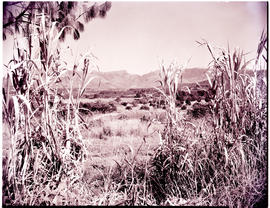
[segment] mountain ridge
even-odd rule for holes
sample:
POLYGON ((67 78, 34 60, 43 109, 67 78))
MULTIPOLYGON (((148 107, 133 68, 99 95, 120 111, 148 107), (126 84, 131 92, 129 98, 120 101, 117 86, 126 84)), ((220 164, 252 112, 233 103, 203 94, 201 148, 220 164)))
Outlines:
MULTIPOLYGON (((115 71, 108 71, 104 72, 100 71, 93 71, 89 74, 87 78, 96 77, 89 84, 86 89, 101 90, 123 89, 140 88, 150 88, 157 87, 160 85, 158 81, 160 78, 159 73, 160 75, 160 70, 152 71, 142 75, 135 74, 131 74, 125 70, 119 70, 115 71)), ((206 72, 209 70, 206 68, 188 68, 183 71, 182 78, 182 83, 194 83, 203 81, 207 79, 206 72)), ((64 87, 68 87, 68 82, 70 79, 69 75, 73 72, 69 72, 66 76, 62 78, 62 82, 64 85, 64 87)), ((78 73, 74 78, 74 83, 80 83, 81 72, 76 72, 78 73)))

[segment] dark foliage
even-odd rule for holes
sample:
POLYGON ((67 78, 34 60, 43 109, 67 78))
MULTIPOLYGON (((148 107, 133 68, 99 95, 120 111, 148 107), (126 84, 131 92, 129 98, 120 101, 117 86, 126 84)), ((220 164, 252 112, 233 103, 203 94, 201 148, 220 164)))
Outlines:
POLYGON ((187 105, 191 105, 191 101, 190 98, 187 98, 185 101, 185 102, 187 105))
POLYGON ((141 122, 149 122, 150 121, 150 117, 145 115, 144 115, 140 118, 141 122))
POLYGON ((187 108, 186 104, 185 106, 184 104, 181 108, 181 110, 186 110, 187 108))
POLYGON ((192 106, 192 110, 188 112, 195 118, 199 118, 203 117, 209 112, 210 112, 209 106, 208 105, 204 105, 197 103, 196 103, 192 106))
POLYGON ((176 103, 176 107, 181 107, 183 103, 184 102, 178 101, 176 101, 175 105, 176 103))
POLYGON ((132 107, 130 106, 128 106, 124 109, 128 110, 132 110, 132 107))
POLYGON ((135 96, 135 98, 140 98, 141 96, 141 95, 138 91, 135 96))
POLYGON ((144 105, 148 103, 147 99, 143 98, 142 97, 139 101, 140 104, 144 104, 144 105))
POLYGON ((112 103, 108 104, 109 103, 103 103, 99 101, 92 103, 82 103, 81 102, 79 111, 82 113, 87 115, 90 112, 94 112, 109 113, 117 110, 116 106, 112 103))
MULTIPOLYGON (((60 40, 64 40, 67 34, 73 33, 73 38, 76 40, 80 38, 80 32, 84 32, 84 24, 99 16, 104 18, 111 7, 111 2, 106 2, 99 5, 95 3, 95 4, 88 7, 84 4, 76 2, 65 1, 59 2, 45 2, 41 1, 33 2, 26 2, 3 2, 3 39, 6 39, 7 34, 21 33, 25 36, 30 37, 31 34, 30 27, 36 17, 35 13, 36 14, 44 14, 47 18, 51 20, 50 22, 56 22, 56 25, 59 32, 66 26, 70 26, 74 29, 67 28, 63 31, 60 37, 60 40), (76 16, 77 8, 82 4, 83 6, 83 13, 76 16), (84 17, 84 23, 80 22, 80 17, 84 17)), ((50 23, 46 21, 46 27, 51 27, 50 23)))
POLYGON ((206 96, 207 92, 204 90, 198 90, 197 92, 198 96, 202 97, 205 96, 206 96))
POLYGON ((115 100, 116 102, 120 102, 121 100, 120 96, 119 98, 118 96, 115 100))
POLYGON ((150 110, 150 108, 148 106, 144 105, 143 104, 140 108, 140 110, 150 110))

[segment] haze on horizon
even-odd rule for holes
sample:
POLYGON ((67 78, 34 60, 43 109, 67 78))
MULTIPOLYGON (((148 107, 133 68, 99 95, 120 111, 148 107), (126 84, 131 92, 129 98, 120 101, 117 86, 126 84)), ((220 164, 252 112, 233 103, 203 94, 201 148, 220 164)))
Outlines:
MULTIPOLYGON (((162 58, 167 63, 175 59, 181 64, 185 63, 189 60, 187 67, 207 67, 211 59, 206 47, 198 47, 197 41, 204 39, 218 47, 227 47, 229 42, 230 48, 238 47, 245 52, 249 52, 247 59, 255 57, 258 42, 262 31, 267 28, 267 2, 114 2, 113 0, 111 9, 104 19, 97 18, 85 25, 85 31, 81 33, 81 38, 76 41, 69 36, 64 43, 72 49, 73 57, 67 54, 66 61, 72 61, 79 53, 85 53, 89 48, 98 59, 98 64, 101 71, 124 70, 132 74, 144 74, 159 69, 159 62, 162 58)), ((12 39, 3 42, 3 48, 10 48, 3 54, 4 64, 6 64, 11 56, 12 50, 12 39)))

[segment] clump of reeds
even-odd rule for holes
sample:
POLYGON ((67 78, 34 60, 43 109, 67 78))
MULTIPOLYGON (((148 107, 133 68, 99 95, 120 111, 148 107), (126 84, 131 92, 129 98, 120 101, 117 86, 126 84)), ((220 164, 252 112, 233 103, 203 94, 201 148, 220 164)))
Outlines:
MULTIPOLYGON (((11 140, 11 147, 3 168, 3 205, 58 205, 78 203, 73 196, 74 187, 80 188, 77 184, 82 175, 82 162, 85 158, 86 153, 84 141, 81 132, 83 121, 79 113, 80 99, 91 79, 88 76, 92 62, 93 56, 89 53, 82 57, 80 61, 74 65, 73 74, 70 78, 70 84, 67 90, 69 95, 68 102, 63 102, 63 98, 59 94, 62 76, 68 73, 67 65, 61 60, 61 52, 58 44, 59 38, 65 27, 59 33, 55 24, 47 20, 44 14, 36 15, 36 18, 30 26, 30 30, 33 42, 29 47, 33 44, 36 48, 20 48, 18 44, 19 38, 15 39, 14 56, 6 67, 7 75, 4 80, 3 93, 4 97, 3 104, 4 122, 8 123, 9 129, 4 129, 9 131, 11 138, 4 138, 11 140), (73 79, 78 70, 82 70, 81 83, 73 83, 73 79), (73 88, 75 84, 79 87, 77 95, 74 95, 73 88)), ((75 190, 78 192, 82 190, 75 190)))
MULTIPOLYGON (((212 112, 210 121, 196 125, 188 122, 179 116, 175 104, 175 90, 179 84, 175 81, 179 78, 177 67, 165 69, 162 65, 161 86, 166 99, 167 123, 161 135, 162 144, 155 154, 151 163, 151 173, 149 177, 153 194, 159 205, 204 205, 237 207, 252 207, 265 197, 267 186, 266 155, 267 145, 266 102, 260 94, 265 92, 257 90, 257 78, 256 71, 254 76, 247 72, 246 67, 249 62, 244 62, 244 53, 239 50, 222 50, 218 57, 208 42, 203 42, 207 47, 213 58, 212 76, 208 79, 215 99, 211 100, 212 112), (188 134, 186 130, 188 125, 191 130, 188 134)), ((264 47, 266 38, 263 34, 259 47, 264 47)), ((258 52, 263 50, 259 48, 258 52)))

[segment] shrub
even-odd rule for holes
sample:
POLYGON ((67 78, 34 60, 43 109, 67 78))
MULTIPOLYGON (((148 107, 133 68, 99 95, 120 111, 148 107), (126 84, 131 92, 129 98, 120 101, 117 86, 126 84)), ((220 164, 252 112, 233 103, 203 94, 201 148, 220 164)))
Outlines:
POLYGON ((191 105, 191 101, 190 98, 186 98, 185 102, 187 105, 191 105))
POLYGON ((207 95, 205 94, 207 94, 205 90, 198 90, 197 92, 198 96, 202 97, 205 96, 207 95))
POLYGON ((135 96, 135 98, 140 98, 141 96, 141 95, 138 91, 135 96))
POLYGON ((143 98, 142 97, 139 101, 139 103, 144 105, 148 103, 147 99, 143 98))
POLYGON ((121 105, 126 106, 127 106, 128 103, 126 102, 122 102, 121 105))
POLYGON ((181 107, 182 105, 183 104, 179 101, 176 101, 176 107, 181 107))
POLYGON ((132 104, 133 107, 137 107, 137 102, 133 100, 131 104, 132 104))
POLYGON ((189 96, 188 96, 190 101, 192 101, 190 102, 196 101, 197 97, 196 94, 189 94, 189 96))
POLYGON ((209 96, 207 95, 205 98, 205 102, 210 102, 211 100, 209 96))
POLYGON ((187 92, 183 91, 180 90, 180 92, 179 90, 176 96, 176 99, 180 101, 184 101, 186 96, 187 96, 187 92))
POLYGON ((187 108, 186 104, 185 106, 184 104, 181 108, 181 110, 186 110, 187 108))
POLYGON ((150 108, 148 106, 144 105, 143 104, 140 108, 140 110, 150 110, 150 108))
POLYGON ((80 103, 80 107, 79 110, 82 114, 83 113, 87 115, 90 112, 95 112, 108 113, 113 112, 117 110, 116 106, 112 103, 103 103, 99 101, 95 101, 97 102, 85 103, 80 103))
POLYGON ((93 97, 93 99, 99 98, 101 96, 98 94, 94 94, 93 97))
POLYGON ((211 98, 209 99, 214 99, 217 92, 216 93, 216 89, 209 89, 208 92, 208 96, 211 98))
POLYGON ((206 105, 202 105, 197 103, 193 105, 192 108, 191 112, 190 112, 193 117, 196 118, 200 118, 205 116, 208 111, 209 113, 209 107, 206 105))
POLYGON ((110 101, 108 104, 113 107, 116 105, 115 101, 110 101))
POLYGON ((89 115, 87 114, 91 113, 91 104, 89 103, 81 103, 80 105, 79 112, 84 113, 82 114, 89 115))
POLYGON ((118 103, 121 102, 121 98, 119 97, 118 97, 114 100, 118 103))
POLYGON ((159 103, 161 105, 165 105, 165 100, 160 100, 159 103))
POLYGON ((137 98, 133 100, 132 103, 133 104, 135 105, 140 104, 140 99, 137 98))
POLYGON ((126 106, 126 108, 124 109, 128 110, 132 110, 132 107, 130 106, 126 106))
POLYGON ((143 122, 149 122, 151 118, 149 116, 143 115, 144 116, 140 118, 140 121, 143 122))

